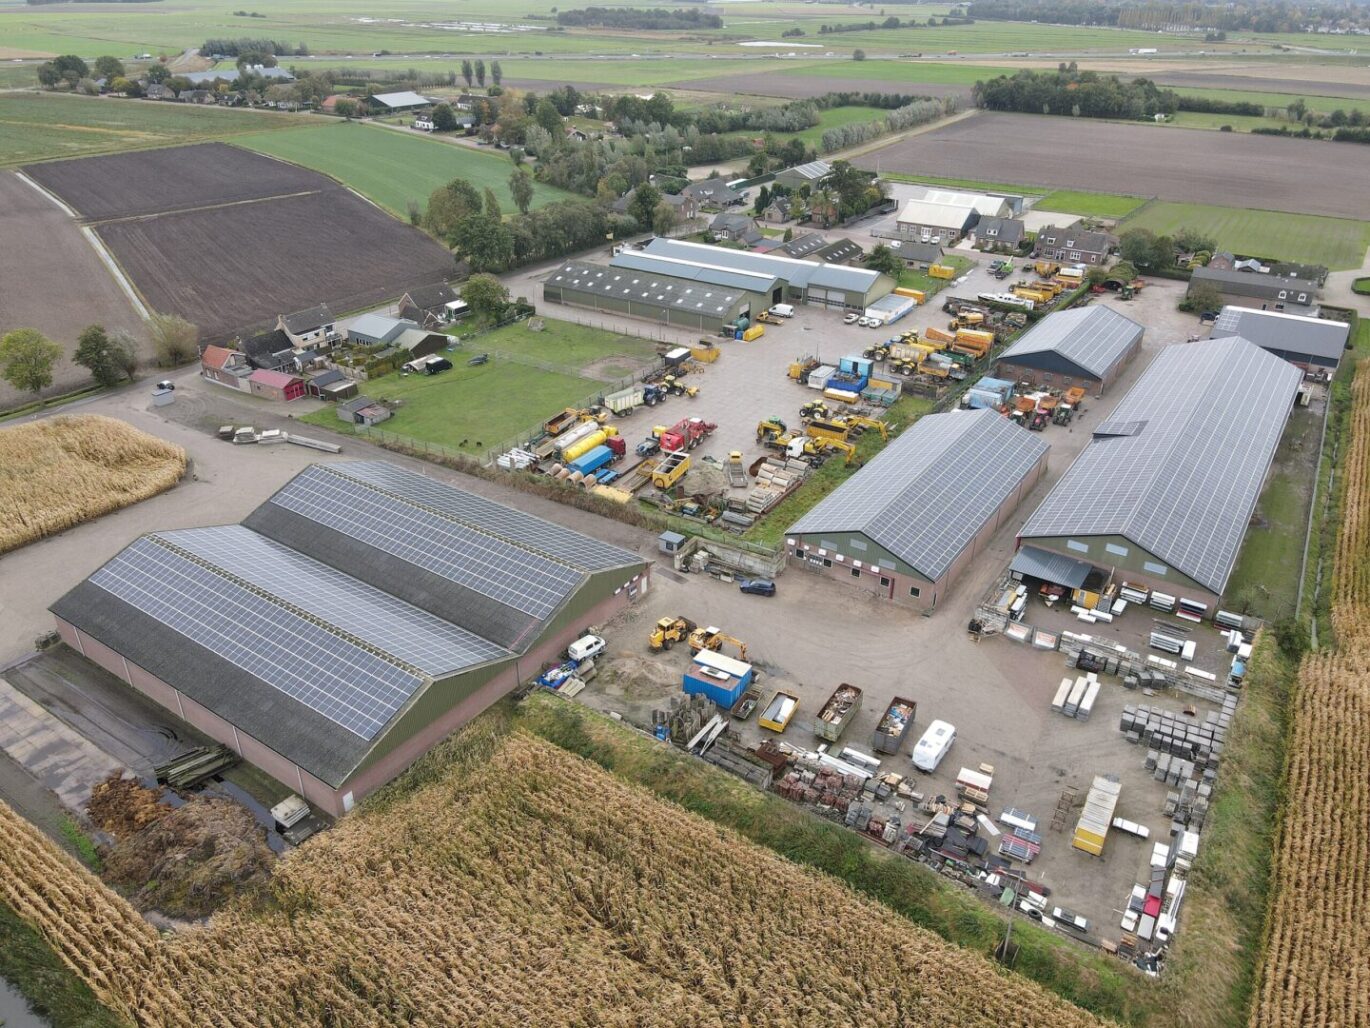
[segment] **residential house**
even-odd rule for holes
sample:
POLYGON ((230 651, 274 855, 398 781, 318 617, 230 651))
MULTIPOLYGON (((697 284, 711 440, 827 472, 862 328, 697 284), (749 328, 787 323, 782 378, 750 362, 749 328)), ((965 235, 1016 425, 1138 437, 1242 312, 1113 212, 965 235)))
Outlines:
POLYGON ((306 382, 300 375, 277 371, 256 370, 251 373, 248 378, 250 392, 254 395, 280 402, 287 402, 306 396, 306 382))
POLYGON ((761 219, 768 224, 782 224, 792 220, 793 203, 790 197, 782 195, 773 198, 766 208, 761 212, 761 219))
POLYGON ((1117 238, 1106 232, 1085 228, 1082 222, 1078 221, 1066 227, 1046 226, 1037 232, 1035 256, 1070 264, 1103 265, 1118 244, 1117 238))
POLYGON ((240 336, 235 342, 234 348, 246 355, 252 368, 268 370, 280 370, 293 367, 293 360, 295 348, 291 338, 282 330, 278 328, 246 336, 240 336))
POLYGON ((993 217, 982 217, 976 227, 975 234, 977 248, 988 251, 1016 251, 1026 237, 1026 227, 1024 222, 1015 218, 993 217))
POLYGON ((205 89, 190 89, 182 91, 179 97, 180 102, 203 104, 212 104, 215 100, 215 95, 211 90, 205 89))
POLYGON ((680 194, 694 200, 699 210, 721 210, 727 207, 736 206, 745 202, 745 194, 733 189, 722 178, 714 178, 691 183, 684 188, 680 194))
POLYGON ((161 84, 150 84, 145 89, 144 94, 147 99, 165 101, 176 101, 178 98, 176 91, 161 84))
POLYGON ((409 289, 398 301, 398 312, 400 317, 414 322, 424 328, 433 328, 454 320, 454 313, 460 309, 469 309, 460 299, 455 289, 447 283, 437 283, 409 289))
POLYGON ((363 346, 390 345, 407 329, 419 329, 419 324, 405 319, 398 319, 375 313, 368 313, 358 317, 348 326, 347 337, 348 342, 363 346))
POLYGON ((717 214, 710 225, 710 231, 717 239, 740 243, 747 246, 755 246, 765 238, 752 217, 739 212, 725 212, 717 214))
POLYGON ((300 348, 321 348, 329 345, 338 338, 335 327, 335 318, 327 305, 321 304, 313 308, 291 314, 279 316, 277 328, 286 334, 293 346, 300 348))
POLYGON ((944 252, 942 244, 938 242, 924 242, 917 240, 903 241, 895 240, 890 243, 890 248, 908 264, 915 268, 925 268, 940 261, 944 252))
POLYGON ((340 420, 352 425, 370 426, 378 424, 390 418, 392 414, 389 408, 364 395, 340 402, 335 406, 336 415, 340 420))
POLYGON ((777 184, 792 190, 796 190, 805 185, 815 187, 832 173, 832 167, 828 162, 820 160, 810 162, 777 172, 773 181, 777 184))
POLYGON ((414 120, 411 124, 412 128, 419 131, 431 132, 435 131, 435 124, 430 115, 420 114, 414 120))
POLYGON ((953 246, 975 226, 981 216, 971 200, 947 202, 924 199, 911 199, 906 201, 896 217, 896 231, 901 239, 929 243, 937 243, 943 246, 953 246))
MULTIPOLYGON (((662 193, 661 201, 672 207, 676 211, 679 221, 688 221, 697 216, 699 208, 698 202, 692 197, 684 194, 676 194, 662 193)), ((615 213, 626 214, 636 193, 636 188, 617 200, 610 206, 615 213)))
POLYGON ((1316 316, 1318 312, 1316 281, 1251 271, 1215 269, 1211 267, 1201 267, 1192 271, 1189 290, 1203 283, 1214 287, 1228 305, 1316 316))
POLYGON ((201 376, 210 381, 232 388, 244 391, 249 391, 248 378, 254 372, 246 354, 233 349, 209 344, 201 354, 201 376))

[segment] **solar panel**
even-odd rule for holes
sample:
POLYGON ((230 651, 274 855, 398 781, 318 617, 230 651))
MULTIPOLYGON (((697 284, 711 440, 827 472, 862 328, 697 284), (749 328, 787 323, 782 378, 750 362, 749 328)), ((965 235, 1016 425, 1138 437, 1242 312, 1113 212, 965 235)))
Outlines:
POLYGON ((468 524, 499 536, 508 542, 536 550, 550 558, 588 572, 593 572, 638 563, 640 558, 628 551, 469 492, 449 486, 385 461, 359 461, 328 465, 331 470, 423 504, 468 524))
POLYGON ((1016 358, 1047 352, 1058 353, 1095 377, 1102 377, 1140 340, 1144 332, 1143 327, 1117 312, 1101 305, 1050 313, 1036 324, 1001 355, 1000 360, 1012 362, 1016 358))
POLYGON ((1302 372, 1241 338, 1167 347, 1151 364, 1110 417, 1109 424, 1141 424, 1136 434, 1096 436, 1024 525, 1021 537, 1076 537, 1121 535, 1216 594, 1224 590, 1286 422, 1302 372))
POLYGON ((436 678, 509 655, 498 645, 244 527, 233 525, 157 533, 155 538, 179 548, 268 593, 436 678))
POLYGON ((1049 448, 1043 440, 990 411, 967 411, 927 416, 903 433, 854 476, 791 527, 788 534, 812 534, 822 532, 861 532, 931 580, 937 581, 1049 448))
POLYGON ((578 569, 541 558, 494 535, 425 509, 414 502, 365 485, 320 465, 312 465, 276 493, 269 502, 467 588, 501 604, 542 620, 550 616, 583 578, 578 569))
POLYGON ((147 537, 137 540, 89 578, 90 582, 361 738, 371 740, 423 684, 422 677, 389 660, 372 653, 175 552, 147 537))

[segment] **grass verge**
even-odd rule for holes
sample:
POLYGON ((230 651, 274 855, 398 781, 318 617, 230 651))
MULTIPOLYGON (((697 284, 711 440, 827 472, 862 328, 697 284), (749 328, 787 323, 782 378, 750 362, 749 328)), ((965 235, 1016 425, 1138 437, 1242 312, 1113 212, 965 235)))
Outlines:
POLYGON ((1113 219, 1126 217, 1145 202, 1144 198, 1134 196, 1065 190, 1057 190, 1050 193, 1034 206, 1033 210, 1065 213, 1088 217, 1109 218, 1113 219))
MULTIPOLYGON (((925 271, 906 267, 900 274, 898 282, 899 287, 920 290, 924 292, 929 301, 936 294, 951 285, 954 279, 944 279, 934 278, 925 271)), ((959 276, 972 268, 976 264, 973 260, 957 254, 944 254, 937 264, 954 268, 959 276)))
POLYGON ((0 976, 24 996, 33 1011, 56 1028, 124 1028, 126 1023, 100 1004, 91 990, 67 968, 39 934, 4 903, 0 903, 0 976))
POLYGON ((1261 951, 1275 831, 1281 795, 1288 723, 1288 706, 1298 667, 1281 654, 1270 631, 1258 638, 1243 688, 1243 696, 1224 749, 1221 772, 1203 834, 1203 847, 1191 873, 1185 901, 1184 926, 1172 945, 1161 987, 1171 1024, 1181 1028, 1233 1028, 1245 1025, 1261 951))
POLYGON ((94 843, 76 821, 69 816, 64 816, 61 826, 62 835, 79 860, 98 875, 102 868, 102 861, 94 843))
MULTIPOLYGON (((1005 929, 1002 917, 971 895, 942 880, 929 869, 863 841, 853 833, 674 750, 615 725, 611 720, 538 690, 517 709, 518 725, 572 752, 592 760, 621 779, 640 785, 801 865, 828 873, 949 941, 990 956, 1005 929)), ((1149 984, 1118 961, 1086 951, 1027 922, 1015 922, 1013 936, 1020 949, 1014 970, 1091 1012, 1129 1024, 1143 1024, 1157 1012, 1149 984)))

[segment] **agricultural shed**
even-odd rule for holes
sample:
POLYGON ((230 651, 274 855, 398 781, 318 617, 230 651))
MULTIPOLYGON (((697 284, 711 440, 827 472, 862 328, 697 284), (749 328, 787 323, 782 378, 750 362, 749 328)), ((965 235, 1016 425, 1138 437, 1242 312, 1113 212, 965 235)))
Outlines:
POLYGON ((366 98, 366 102, 374 109, 392 112, 429 106, 433 101, 413 91, 398 91, 389 93, 375 94, 366 98))
POLYGON ((740 276, 695 278, 645 274, 639 275, 581 261, 568 261, 544 281, 544 301, 646 319, 714 334, 741 315, 767 305, 771 279, 740 276))
MULTIPOLYGON (((220 80, 230 83, 236 82, 242 73, 237 67, 218 70, 182 73, 178 77, 184 77, 193 85, 210 84, 220 80)), ((248 70, 252 75, 266 78, 278 82, 293 82, 295 77, 287 68, 276 66, 250 65, 248 70)))
POLYGON ((898 436, 870 462, 791 526, 786 534, 787 555, 792 564, 842 581, 870 594, 921 609, 932 609, 949 594, 957 579, 1046 472, 1049 446, 1038 434, 1028 432, 992 411, 954 411, 924 417, 898 436))
POLYGON ((297 375, 281 371, 272 371, 258 369, 248 376, 249 391, 254 395, 280 402, 290 401, 304 397, 306 393, 306 384, 304 379, 297 375))
POLYGON ((531 677, 590 624, 605 621, 647 588, 648 566, 635 554, 379 460, 311 465, 240 524, 142 535, 52 606, 59 631, 69 645, 332 815, 341 815, 475 715, 531 677))
POLYGON ((782 244, 779 250, 783 255, 797 259, 802 259, 810 256, 829 245, 827 238, 820 234, 811 232, 796 237, 789 242, 782 244))
POLYGON ((1282 434, 1302 376, 1299 370, 1242 338, 1228 338, 1197 345, 1184 344, 1167 347, 1152 362, 1106 421, 1094 428, 1092 440, 1021 529, 1019 542, 1094 565, 1140 589, 1153 589, 1206 609, 1216 603, 1225 589, 1282 434))
POLYGON ((774 179, 775 183, 791 190, 796 190, 805 185, 815 186, 832 174, 832 166, 827 162, 820 159, 786 169, 776 173, 774 179))
POLYGON ((1314 315, 1318 312, 1317 283, 1311 280, 1260 273, 1255 271, 1229 270, 1201 267, 1191 272, 1190 291, 1197 285, 1206 284, 1215 288, 1226 304, 1263 310, 1283 311, 1287 309, 1299 314, 1314 315))
POLYGON ((999 377, 1038 386, 1068 387, 1080 385, 1100 393, 1115 380, 1140 349, 1144 333, 1144 327, 1109 307, 1092 305, 1048 314, 1025 333, 999 357, 997 367, 999 377))
POLYGON ((418 324, 412 321, 390 317, 375 313, 367 313, 356 318, 348 325, 347 338, 349 342, 365 346, 391 344, 406 330, 419 328, 418 324))
POLYGON ((925 242, 934 242, 953 247, 977 222, 980 216, 973 202, 968 199, 954 202, 937 202, 924 199, 910 199, 904 203, 896 218, 895 227, 898 235, 904 239, 925 242))
POLYGON ((863 258, 864 252, 861 245, 850 239, 837 239, 812 254, 812 258, 826 263, 851 264, 858 262, 863 258))
POLYGON ((1237 336, 1247 339, 1268 352, 1301 368, 1306 374, 1323 375, 1330 378, 1337 368, 1347 345, 1350 329, 1348 323, 1300 315, 1231 305, 1224 307, 1215 322, 1210 336, 1214 339, 1237 336))

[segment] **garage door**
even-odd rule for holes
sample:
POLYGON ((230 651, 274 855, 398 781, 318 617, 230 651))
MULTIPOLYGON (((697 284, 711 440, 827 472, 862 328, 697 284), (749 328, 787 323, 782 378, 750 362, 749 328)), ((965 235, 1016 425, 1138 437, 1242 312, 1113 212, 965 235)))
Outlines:
POLYGON ((809 288, 807 295, 808 302, 813 305, 831 308, 844 308, 846 304, 846 295, 844 291, 809 288))

